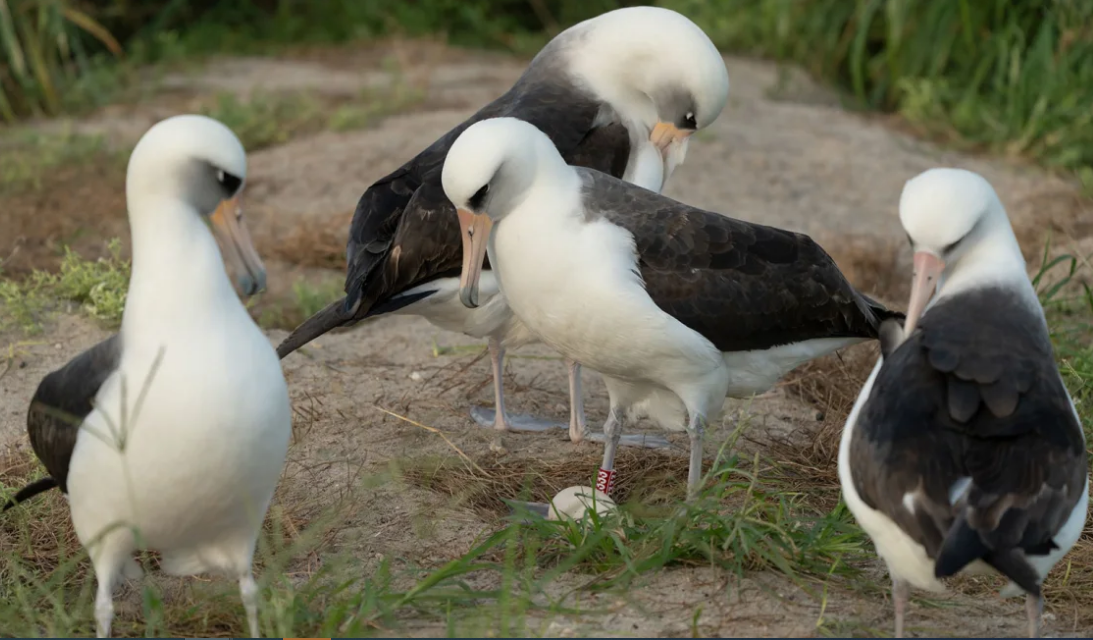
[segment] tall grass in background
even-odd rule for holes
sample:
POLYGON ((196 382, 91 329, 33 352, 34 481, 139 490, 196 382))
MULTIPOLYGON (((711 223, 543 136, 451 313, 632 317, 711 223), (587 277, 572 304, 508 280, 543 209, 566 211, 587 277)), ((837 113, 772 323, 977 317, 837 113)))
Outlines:
POLYGON ((92 55, 104 50, 116 55, 122 54, 122 47, 110 32, 91 15, 81 10, 68 0, 0 0, 0 118, 9 123, 26 116, 55 115, 61 111, 65 95, 80 78, 90 73, 92 55))
MULTIPOLYGON (((695 19, 722 49, 799 62, 816 75, 847 90, 862 107, 899 112, 912 123, 951 142, 1033 159, 1047 166, 1073 171, 1093 189, 1093 2, 1085 0, 657 0, 695 19)), ((280 46, 365 40, 392 33, 412 35, 442 34, 455 44, 533 51, 545 38, 575 22, 623 5, 650 4, 639 0, 232 0, 0 0, 0 115, 7 121, 30 115, 58 113, 95 57, 125 49, 128 60, 144 63, 218 53, 267 51, 280 46)))
POLYGON ((1093 2, 1081 0, 667 0, 663 3, 696 19, 721 47, 800 63, 816 75, 849 90, 864 107, 899 112, 911 122, 936 135, 1004 154, 1031 158, 1047 166, 1075 170, 1088 188, 1093 186, 1093 2))

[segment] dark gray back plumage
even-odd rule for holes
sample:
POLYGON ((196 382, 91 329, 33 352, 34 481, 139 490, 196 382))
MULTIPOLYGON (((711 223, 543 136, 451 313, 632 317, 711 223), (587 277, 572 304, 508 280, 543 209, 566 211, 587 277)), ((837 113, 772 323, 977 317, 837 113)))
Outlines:
POLYGON ((567 163, 595 168, 621 178, 629 160, 631 144, 628 130, 622 124, 610 121, 614 111, 574 83, 563 70, 560 53, 569 43, 555 39, 544 49, 510 90, 433 143, 407 163, 368 188, 359 200, 351 225, 347 247, 346 296, 303 323, 277 347, 281 358, 327 331, 362 320, 391 297, 433 279, 459 276, 462 258, 460 231, 454 208, 441 187, 441 173, 448 150, 461 133, 477 121, 500 117, 514 117, 535 125, 551 139, 567 163))
POLYGON ((669 198, 593 170, 578 169, 584 184, 584 205, 589 216, 601 216, 634 234, 640 272, 649 295, 661 309, 711 341, 719 349, 726 352, 762 349, 811 339, 849 337, 876 338, 881 318, 902 318, 902 314, 892 312, 854 290, 827 253, 806 235, 734 219, 683 204, 669 198))
POLYGON ((988 287, 946 298, 925 314, 917 330, 887 357, 855 424, 849 451, 855 489, 867 505, 887 515, 935 559, 939 578, 953 574, 975 559, 984 559, 1029 592, 1037 595, 1039 578, 1019 553, 1045 556, 1054 546, 1053 539, 1079 500, 1088 471, 1083 437, 1055 363, 1047 330, 1037 312, 1010 290, 988 287), (960 478, 972 478, 966 498, 951 507, 950 490, 960 478), (904 494, 917 492, 915 514, 903 505, 904 494))
POLYGON ((61 368, 44 377, 31 401, 27 416, 27 429, 32 448, 62 492, 67 492, 67 479, 70 460, 80 425, 93 408, 92 402, 104 382, 118 367, 121 354, 121 335, 115 334, 80 354, 61 368))

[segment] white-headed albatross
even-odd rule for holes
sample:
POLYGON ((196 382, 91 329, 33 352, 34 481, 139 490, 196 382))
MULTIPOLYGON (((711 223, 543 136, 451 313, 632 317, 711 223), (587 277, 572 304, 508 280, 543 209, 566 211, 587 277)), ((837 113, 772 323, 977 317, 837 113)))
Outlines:
MULTIPOLYGON (((480 424, 503 429, 535 431, 554 426, 539 419, 505 414, 501 376, 503 351, 534 339, 506 307, 488 265, 484 268, 476 311, 460 303, 461 238, 457 221, 440 185, 441 168, 451 144, 472 123, 502 115, 529 121, 547 134, 569 164, 591 167, 658 192, 685 156, 690 134, 716 120, 726 103, 730 81, 721 55, 700 27, 678 12, 654 7, 633 7, 611 11, 565 30, 544 47, 513 87, 395 171, 372 185, 361 197, 352 221, 347 249, 346 299, 337 301, 303 323, 277 349, 281 358, 328 331, 386 313, 421 315, 442 328, 488 339, 494 374, 496 412, 471 411, 480 424)), ((570 437, 577 442, 585 433, 578 363, 571 360, 569 366, 571 402, 570 437)))
POLYGON ((120 333, 87 350, 41 381, 27 413, 28 438, 50 476, 22 490, 8 506, 55 486, 67 494, 76 533, 90 555, 98 582, 95 610, 99 637, 109 637, 113 615, 112 592, 121 574, 135 578, 142 572, 132 553, 141 548, 160 551, 163 571, 174 576, 218 572, 238 579, 251 635, 257 637, 258 590, 251 567, 259 532, 283 465, 290 433, 290 404, 276 351, 249 316, 226 274, 221 252, 239 271, 239 287, 248 295, 264 286, 265 270, 250 241, 237 202, 246 177, 246 153, 236 136, 220 122, 201 116, 173 116, 153 126, 138 143, 129 160, 126 189, 132 240, 132 273, 120 333))
POLYGON ((599 489, 610 488, 616 443, 625 421, 636 413, 647 413, 668 430, 686 429, 691 438, 690 490, 696 489, 701 474, 702 436, 707 421, 719 415, 727 395, 741 397, 767 391, 789 370, 810 359, 877 335, 878 319, 891 315, 882 306, 863 297, 847 282, 830 257, 807 236, 734 219, 692 207, 594 170, 567 165, 547 136, 529 123, 507 117, 475 123, 453 145, 443 169, 443 188, 457 209, 461 225, 472 237, 464 299, 474 300, 474 269, 487 250, 509 306, 531 332, 552 348, 604 375, 611 403, 599 489))
POLYGON ((1086 521, 1089 479, 1084 437, 1078 416, 1055 363, 1045 318, 1006 213, 991 185, 976 173, 954 169, 932 169, 907 182, 900 201, 900 217, 914 251, 914 277, 905 330, 893 321, 882 325, 882 356, 853 406, 842 437, 838 465, 845 501, 887 565, 893 583, 896 635, 902 637, 909 586, 931 591, 945 591, 940 579, 964 570, 980 572, 991 566, 1011 581, 1001 592, 1005 597, 1025 592, 1030 636, 1038 635, 1042 579, 1076 542, 1086 521))

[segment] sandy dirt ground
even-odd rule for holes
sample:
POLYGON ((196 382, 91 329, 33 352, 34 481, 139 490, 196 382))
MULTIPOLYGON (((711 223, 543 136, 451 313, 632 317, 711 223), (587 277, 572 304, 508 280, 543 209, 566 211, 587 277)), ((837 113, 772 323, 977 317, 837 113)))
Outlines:
MULTIPOLYGON (((728 109, 710 129, 695 136, 685 165, 675 175, 666 192, 685 202, 737 217, 812 233, 859 287, 902 309, 909 276, 893 267, 910 261, 896 214, 900 190, 907 179, 932 166, 960 166, 981 172, 996 186, 1030 257, 1042 249, 1043 234, 1051 227, 1064 248, 1093 234, 1093 224, 1072 183, 1020 165, 943 150, 909 135, 889 118, 857 114, 842 108, 837 97, 795 71, 764 62, 728 57, 732 90, 728 109)), ((246 204, 253 236, 268 262, 272 295, 283 293, 298 279, 339 278, 340 272, 289 259, 301 229, 325 233, 341 252, 349 217, 362 190, 511 85, 525 62, 504 56, 451 51, 436 44, 402 44, 388 49, 276 59, 248 58, 212 62, 203 70, 164 78, 165 96, 107 110, 77 123, 82 131, 102 133, 115 145, 131 143, 154 121, 181 109, 193 95, 217 91, 305 91, 350 97, 401 80, 426 88, 422 102, 365 130, 310 135, 250 154, 246 204), (383 61, 390 55, 398 62, 398 73, 383 61)), ((570 445, 563 432, 498 437, 470 421, 470 403, 492 404, 488 362, 478 349, 446 351, 446 347, 484 345, 413 318, 386 318, 318 340, 283 362, 296 413, 295 436, 279 499, 283 503, 328 504, 368 475, 384 473, 413 459, 455 456, 454 446, 481 460, 586 459, 593 474, 598 445, 570 445), (384 409, 440 431, 449 438, 390 415, 384 409)), ((609 614, 555 617, 532 623, 531 632, 549 635, 689 636, 694 610, 703 607, 697 625, 701 635, 809 637, 824 629, 829 633, 888 634, 892 623, 890 603, 884 595, 865 596, 832 588, 825 601, 777 575, 757 573, 739 584, 713 569, 681 568, 654 572, 624 594, 570 594, 584 606, 608 607, 609 614)), ((352 554, 367 572, 381 555, 429 567, 465 554, 477 535, 496 529, 499 521, 450 497, 392 479, 358 493, 347 527, 325 553, 352 554)), ((0 238, 0 256, 15 253, 13 268, 43 263, 38 259, 81 224, 94 231, 78 236, 87 248, 111 235, 125 236, 122 172, 106 170, 95 192, 18 194, 1 199, 0 228, 17 229, 16 238, 0 238), (82 218, 70 223, 69 212, 78 209, 82 218)), ((15 345, 10 369, 0 379, 0 443, 26 447, 23 419, 39 378, 108 334, 98 324, 72 314, 60 314, 40 336, 0 335, 0 348, 15 345)), ((951 595, 940 608, 912 606, 908 622, 916 633, 982 637, 1020 635, 1024 619, 1021 602, 951 595)), ((528 347, 508 360, 505 380, 510 412, 534 412, 563 420, 568 414, 564 366, 542 347, 528 347)), ((731 401, 724 422, 711 428, 707 453, 713 455, 744 413, 760 431, 789 432, 816 419, 816 410, 782 388, 749 403, 731 401)), ((1088 637, 1093 628, 1076 626, 1072 603, 1048 602, 1045 632, 1058 636, 1088 637)), ((586 410, 593 426, 606 418, 606 393, 597 374, 585 371, 586 410)), ((413 635, 442 634, 444 628, 408 623, 413 635)), ((665 455, 684 455, 685 441, 672 435, 673 447, 665 455)), ((268 334, 273 345, 288 334, 278 329, 268 334)), ((577 585, 577 577, 566 577, 557 588, 577 585)))

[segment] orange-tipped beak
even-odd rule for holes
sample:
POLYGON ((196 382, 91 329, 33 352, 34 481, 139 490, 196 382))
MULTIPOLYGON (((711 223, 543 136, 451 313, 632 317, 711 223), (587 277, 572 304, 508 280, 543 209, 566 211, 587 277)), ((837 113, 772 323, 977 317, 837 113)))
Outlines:
POLYGON ((684 143, 694 131, 687 130, 680 130, 675 125, 664 122, 658 122, 653 129, 650 135, 650 140, 658 149, 666 161, 668 156, 670 147, 673 142, 684 143))
POLYGON ((210 218, 211 226, 226 263, 235 275, 237 288, 242 296, 248 297, 264 289, 266 285, 266 271, 262 262, 252 243, 249 233, 243 219, 239 195, 232 198, 222 201, 210 218))
POLYGON ((926 306, 934 294, 938 280, 944 270, 945 264, 940 258, 931 252, 919 251, 914 254, 913 262, 914 272, 911 292, 904 332, 904 336, 910 336, 926 306))
POLYGON ((460 299, 467 308, 478 308, 479 286, 479 281, 486 252, 489 236, 494 222, 485 214, 475 214, 463 209, 457 209, 460 224, 463 250, 463 262, 460 283, 460 299))

